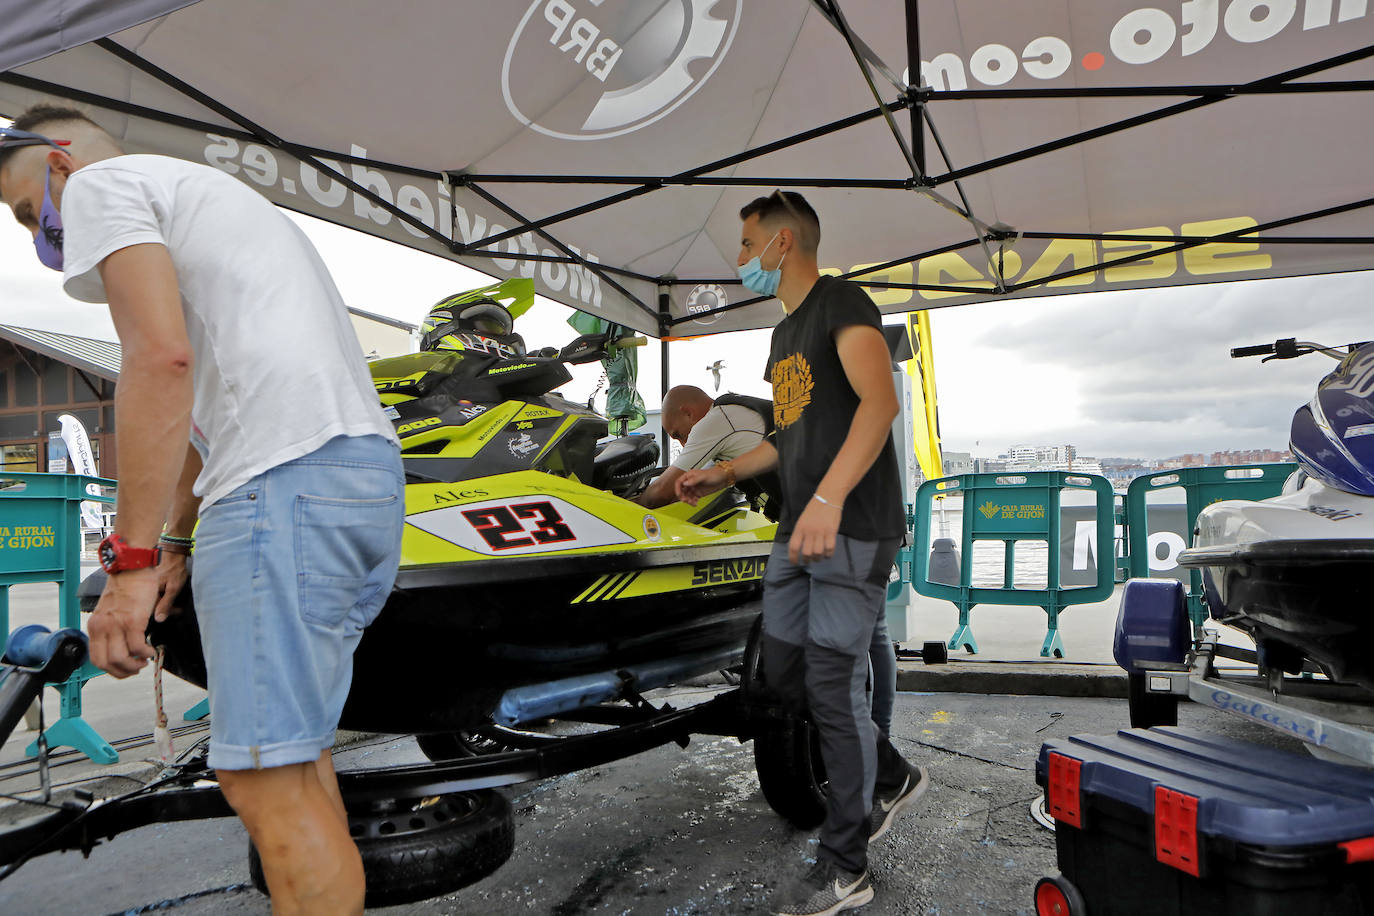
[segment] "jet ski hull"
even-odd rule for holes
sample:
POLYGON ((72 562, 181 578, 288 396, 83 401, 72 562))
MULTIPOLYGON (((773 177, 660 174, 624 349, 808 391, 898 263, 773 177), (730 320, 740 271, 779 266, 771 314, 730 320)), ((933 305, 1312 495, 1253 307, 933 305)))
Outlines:
POLYGON ((1363 513, 1369 500, 1334 490, 1310 479, 1294 492, 1262 502, 1225 501, 1208 507, 1199 517, 1194 547, 1181 553, 1180 565, 1201 569, 1211 617, 1250 633, 1268 657, 1285 660, 1291 670, 1306 656, 1335 678, 1374 689, 1374 522, 1363 513))
MULTIPOLYGON (((677 664, 676 677, 690 677, 721 666, 705 660, 739 656, 761 611, 762 584, 771 542, 755 542, 589 556, 512 558, 402 570, 388 602, 363 637, 354 658, 354 678, 340 724, 342 728, 393 733, 455 731, 486 724, 507 690, 648 664, 677 664)), ((153 630, 154 641, 167 645, 167 670, 202 687, 207 677, 189 588, 180 598, 186 610, 153 630)))

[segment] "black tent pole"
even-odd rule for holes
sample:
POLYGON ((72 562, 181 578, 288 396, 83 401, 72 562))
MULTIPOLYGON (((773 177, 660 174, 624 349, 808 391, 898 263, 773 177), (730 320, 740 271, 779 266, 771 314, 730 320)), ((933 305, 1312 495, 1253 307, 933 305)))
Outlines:
POLYGON ((663 400, 669 388, 669 344, 668 337, 671 331, 670 314, 671 295, 667 287, 660 287, 658 298, 660 321, 660 347, 661 353, 660 382, 660 437, 661 455, 665 467, 670 453, 668 435, 663 424, 663 400))
POLYGON ((909 107, 912 151, 921 176, 926 175, 923 116, 924 101, 912 90, 913 86, 918 93, 922 83, 919 29, 918 0, 906 0, 906 38, 908 63, 907 78, 907 87, 908 97, 911 103, 909 107))

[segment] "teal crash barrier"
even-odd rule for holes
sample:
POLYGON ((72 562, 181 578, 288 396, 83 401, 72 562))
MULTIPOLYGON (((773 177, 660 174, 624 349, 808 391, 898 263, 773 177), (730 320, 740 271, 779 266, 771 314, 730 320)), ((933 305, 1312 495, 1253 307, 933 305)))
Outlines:
POLYGON ((1018 474, 972 474, 929 480, 917 490, 913 587, 921 595, 953 602, 959 610, 959 625, 947 648, 963 648, 973 654, 979 650, 970 624, 972 608, 979 604, 1038 606, 1047 615, 1047 631, 1040 656, 1063 658, 1065 649, 1058 629, 1059 614, 1069 606, 1106 600, 1114 591, 1114 563, 1098 563, 1095 584, 1065 588, 1060 575, 1061 501, 1065 492, 1092 494, 1096 512, 1097 544, 1112 544, 1115 519, 1114 494, 1109 482, 1103 477, 1055 471, 1018 474), (959 583, 931 581, 931 531, 937 499, 962 497, 959 583), (1015 586, 1015 560, 1017 545, 1029 542, 1045 543, 1047 554, 1047 572, 1045 588, 1020 588, 1015 586), (1002 543, 1002 586, 996 587, 973 586, 974 544, 983 540, 1002 543))
MULTIPOLYGON (((1293 462, 1220 467, 1181 468, 1138 477, 1131 481, 1127 489, 1124 518, 1126 549, 1125 563, 1131 578, 1159 577, 1150 567, 1151 551, 1148 539, 1151 534, 1149 494, 1179 488, 1184 493, 1185 544, 1191 543, 1191 533, 1195 528, 1198 514, 1206 507, 1220 501, 1233 499, 1254 501, 1278 496, 1287 478, 1297 468, 1293 462)), ((1208 617, 1203 598, 1201 570, 1192 569, 1185 582, 1187 607, 1195 632, 1208 617)))
MULTIPOLYGON (((80 475, 36 473, 0 473, 0 634, 9 634, 9 586, 28 583, 57 582, 60 628, 82 629, 77 590, 80 580, 81 502, 115 503, 115 481, 80 475)), ((58 688, 61 699, 61 718, 45 732, 49 747, 71 746, 98 763, 117 763, 117 751, 82 718, 81 694, 84 683, 102 672, 88 661, 58 688)), ((25 750, 31 756, 38 754, 37 740, 25 750)))

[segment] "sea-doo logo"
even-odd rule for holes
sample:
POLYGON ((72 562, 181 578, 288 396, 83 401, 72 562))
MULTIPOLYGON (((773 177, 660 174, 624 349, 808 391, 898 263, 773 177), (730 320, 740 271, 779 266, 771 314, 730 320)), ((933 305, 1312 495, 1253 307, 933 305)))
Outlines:
POLYGON ((699 316, 694 319, 697 324, 708 325, 719 320, 720 316, 716 311, 727 305, 729 301, 726 290, 718 284, 702 284, 696 286, 689 292, 685 304, 687 312, 699 316))
POLYGON ((730 48, 741 16, 742 0, 682 0, 651 4, 622 0, 535 0, 522 18, 507 49, 502 68, 502 90, 508 109, 517 120, 548 136, 572 140, 603 139, 629 133, 659 120, 687 100, 711 77, 730 48))
POLYGON ((691 585, 700 585, 758 579, 763 577, 766 571, 767 558, 751 558, 739 560, 725 560, 694 564, 691 585))

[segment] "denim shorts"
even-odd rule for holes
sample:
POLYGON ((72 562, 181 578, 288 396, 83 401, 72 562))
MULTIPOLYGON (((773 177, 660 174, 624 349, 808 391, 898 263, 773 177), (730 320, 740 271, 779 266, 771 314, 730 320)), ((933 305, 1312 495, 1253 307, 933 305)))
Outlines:
POLYGON ((210 766, 228 770, 269 768, 312 761, 330 746, 351 684, 353 655, 365 627, 378 615, 391 590, 398 566, 404 514, 404 479, 398 447, 379 436, 336 437, 312 453, 268 470, 201 511, 191 583, 207 667, 211 721, 210 766))

